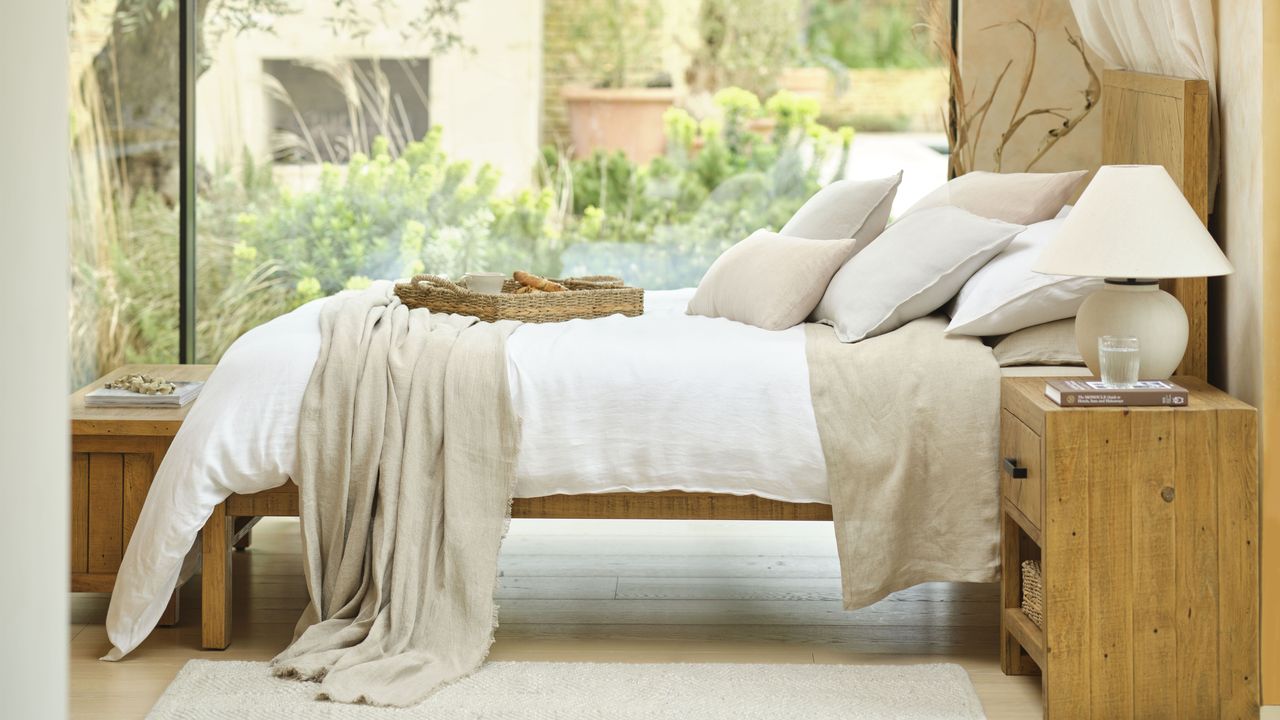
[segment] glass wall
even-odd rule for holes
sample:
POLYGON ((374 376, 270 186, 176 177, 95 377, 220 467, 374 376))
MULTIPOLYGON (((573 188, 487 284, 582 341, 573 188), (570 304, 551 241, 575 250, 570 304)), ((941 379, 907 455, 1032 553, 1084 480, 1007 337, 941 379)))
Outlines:
POLYGON ((145 2, 94 3, 77 0, 71 3, 70 45, 71 211, 71 385, 78 385, 126 362, 176 362, 178 358, 178 206, 178 28, 176 11, 145 2))
MULTIPOLYGON (((906 173, 895 208, 901 209, 946 178, 941 121, 948 79, 932 43, 949 32, 944 0, 331 0, 308 2, 202 0, 197 94, 197 357, 214 362, 243 331, 312 299, 384 278, 524 269, 545 275, 614 274, 652 290, 694 286, 718 253, 760 227, 778 228, 818 187, 835 179, 906 173)), ((176 353, 176 222, 169 187, 175 188, 176 87, 152 79, 176 59, 176 25, 171 13, 155 10, 129 16, 120 2, 108 34, 143 38, 168 32, 172 47, 135 43, 163 55, 141 78, 103 60, 101 87, 150 83, 151 112, 136 108, 120 115, 168 127, 167 145, 113 139, 105 155, 122 169, 111 202, 95 204, 127 219, 100 254, 115 283, 81 282, 94 290, 93 327, 126 328, 128 359, 171 360, 176 353), (130 160, 147 150, 165 149, 167 162, 130 160), (121 287, 116 305, 97 299, 109 287, 121 287)), ((102 133, 120 125, 106 103, 102 133)), ((109 236, 86 230, 96 248, 109 236)), ((118 359, 94 356, 97 367, 118 359)))
MULTIPOLYGON (((216 360, 242 331, 315 298, 382 278, 397 278, 426 270, 453 275, 487 261, 501 171, 469 162, 433 128, 445 115, 433 99, 444 91, 465 91, 471 127, 496 126, 509 136, 518 118, 500 117, 502 95, 537 92, 532 79, 511 67, 493 67, 478 49, 536 41, 537 2, 509 3, 515 11, 495 24, 493 16, 472 14, 472 1, 390 2, 357 0, 263 7, 249 19, 235 15, 226 4, 210 3, 202 14, 203 58, 197 85, 197 145, 202 181, 198 188, 197 356, 206 361, 216 360), (479 44, 466 44, 460 33, 465 21, 469 29, 493 26, 479 44)), ((499 137, 479 132, 457 134, 473 147, 492 145, 493 156, 512 150, 499 137)))

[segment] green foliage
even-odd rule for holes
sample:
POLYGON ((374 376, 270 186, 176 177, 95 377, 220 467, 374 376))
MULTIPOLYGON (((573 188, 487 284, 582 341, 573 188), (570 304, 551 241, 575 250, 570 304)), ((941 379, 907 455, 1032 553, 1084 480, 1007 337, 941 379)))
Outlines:
POLYGON ((367 282, 367 278, 396 278, 423 272, 456 275, 472 270, 525 268, 542 274, 559 275, 567 258, 595 257, 602 265, 591 272, 617 271, 654 289, 695 282, 719 251, 760 227, 778 227, 833 173, 839 175, 847 164, 854 131, 848 128, 833 132, 815 122, 820 110, 814 101, 781 91, 764 102, 745 90, 730 87, 715 96, 724 118, 699 122, 682 110, 671 110, 665 117, 669 152, 646 166, 633 163, 621 153, 598 151, 579 161, 561 157, 551 148, 544 149, 544 166, 556 169, 540 188, 499 197, 495 170, 450 160, 442 149, 439 128, 395 157, 384 140, 376 141, 371 157, 356 155, 347 167, 324 166, 316 189, 302 192, 270 189, 245 202, 228 233, 242 262, 274 262, 290 306, 367 282), (659 264, 651 261, 640 274, 617 268, 609 253, 666 258, 659 264))
POLYGON ((579 73, 589 73, 598 76, 598 87, 619 88, 641 84, 654 84, 639 77, 646 63, 658 54, 663 12, 661 0, 575 0, 566 7, 571 14, 568 20, 569 34, 573 49, 571 57, 579 73))
MULTIPOLYGON (((397 155, 384 138, 375 141, 369 156, 356 155, 346 167, 323 166, 313 187, 293 190, 276 185, 269 170, 244 159, 238 172, 215 171, 200 193, 198 348, 200 359, 213 362, 243 332, 302 303, 346 289, 361 289, 377 278, 400 278, 423 272, 456 276, 469 271, 527 269, 543 275, 614 273, 650 290, 694 285, 720 252, 758 228, 779 228, 822 183, 848 166, 852 129, 829 130, 813 122, 818 112, 806 101, 781 92, 764 103, 754 96, 732 88, 719 96, 724 118, 696 120, 682 110, 667 113, 668 154, 640 166, 618 153, 599 153, 574 161, 544 149, 544 164, 551 171, 541 187, 500 195, 496 171, 447 158, 438 127, 397 155)), ((76 326, 72 339, 82 347, 102 346, 102 333, 119 333, 109 339, 120 355, 97 360, 103 363, 173 361, 177 349, 176 211, 156 193, 141 193, 117 212, 129 215, 131 231, 112 245, 106 272, 87 262, 76 268, 76 301, 105 311, 75 314, 75 319, 110 317, 102 327, 76 326)))
MULTIPOLYGON (((178 245, 174 229, 177 223, 177 210, 155 191, 139 192, 128 206, 115 207, 115 213, 129 216, 128 231, 107 240, 104 264, 85 257, 72 265, 73 311, 70 317, 74 383, 84 383, 108 369, 125 363, 176 362, 178 355, 178 245)), ((241 333, 284 312, 291 306, 276 261, 263 258, 247 245, 231 243, 220 231, 226 224, 218 220, 244 201, 245 194, 235 181, 218 181, 200 198, 201 232, 196 261, 198 270, 197 329, 199 362, 214 362, 241 333)))
POLYGON ((697 120, 685 110, 681 108, 673 107, 664 112, 663 118, 665 134, 668 142, 686 152, 690 152, 699 129, 697 120))
POLYGON ((646 180, 641 168, 629 161, 621 151, 608 152, 596 149, 587 159, 573 162, 573 212, 581 216, 589 206, 598 208, 610 216, 631 217, 641 210, 639 206, 644 196, 646 180))
POLYGON ((237 216, 235 230, 238 240, 260 257, 275 258, 294 293, 295 303, 347 288, 354 277, 396 278, 427 271, 455 275, 483 268, 516 265, 544 272, 555 271, 555 234, 548 231, 546 219, 550 209, 550 194, 526 192, 509 199, 495 197, 499 174, 487 165, 474 170, 469 163, 449 160, 442 148, 438 127, 420 141, 410 143, 398 157, 394 157, 385 138, 374 142, 372 158, 357 153, 346 167, 324 165, 316 189, 302 192, 282 189, 269 194, 237 216))
MULTIPOLYGON (((197 8, 205 45, 214 46, 223 35, 252 32, 273 33, 275 20, 297 14, 300 6, 290 0, 221 0, 217 2, 200 3, 197 8)), ((461 6, 468 0, 426 0, 419 11, 411 16, 401 31, 402 37, 428 43, 432 57, 465 46, 458 30, 461 20, 461 6)), ((360 3, 349 0, 327 0, 328 8, 323 20, 335 37, 363 38, 383 25, 396 0, 366 0, 360 3)), ((154 23, 165 21, 177 10, 177 0, 117 0, 113 21, 124 32, 150 31, 154 23)))
POLYGON ((917 37, 916 25, 921 22, 920 0, 816 0, 811 4, 806 36, 807 50, 812 60, 818 64, 842 66, 846 68, 919 68, 939 66, 942 62, 926 37, 917 37))
POLYGON ((766 109, 770 116, 776 119, 776 130, 784 135, 792 132, 797 129, 803 129, 808 130, 814 126, 822 108, 816 99, 797 95, 787 90, 783 90, 770 97, 766 104, 766 109))
POLYGON ((742 87, 758 95, 765 95, 774 91, 781 71, 799 55, 798 39, 802 36, 804 22, 803 3, 796 0, 700 0, 696 42, 691 49, 690 64, 685 74, 692 90, 710 92, 728 86, 742 87))
POLYGON ((755 94, 740 87, 732 86, 720 90, 714 94, 713 101, 726 114, 727 122, 731 124, 758 116, 761 110, 761 105, 759 99, 755 94))
POLYGON ((582 160, 558 163, 566 169, 553 183, 571 183, 574 212, 565 222, 565 248, 561 259, 566 274, 612 273, 654 290, 694 285, 720 252, 758 228, 779 228, 829 177, 840 177, 847 166, 854 133, 848 126, 834 132, 816 123, 821 108, 814 101, 781 91, 762 104, 755 95, 740 88, 726 88, 714 96, 723 117, 698 122, 682 110, 670 110, 664 117, 669 152, 646 166, 636 166, 620 154, 597 154, 582 160))

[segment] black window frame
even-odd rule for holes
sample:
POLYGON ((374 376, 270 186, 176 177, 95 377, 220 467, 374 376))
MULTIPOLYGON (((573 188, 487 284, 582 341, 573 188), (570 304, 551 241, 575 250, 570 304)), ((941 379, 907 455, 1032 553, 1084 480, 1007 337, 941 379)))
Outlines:
POLYGON ((179 364, 196 363, 196 215, 195 90, 198 55, 198 27, 197 0, 179 0, 178 12, 179 24, 179 278, 179 364))

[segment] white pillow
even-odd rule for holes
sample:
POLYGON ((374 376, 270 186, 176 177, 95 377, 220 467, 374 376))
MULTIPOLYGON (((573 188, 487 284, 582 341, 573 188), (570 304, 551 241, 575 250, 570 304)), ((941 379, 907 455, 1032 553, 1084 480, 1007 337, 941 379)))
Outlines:
POLYGON ((973 275, 965 284, 948 309, 952 319, 947 328, 947 333, 980 336, 1002 335, 1032 326, 1074 316, 1086 296, 1102 286, 1102 279, 1042 274, 1031 270, 1044 248, 1057 234, 1066 218, 1050 220, 1034 224, 1021 233, 999 254, 973 275))
POLYGON ((993 353, 1000 367, 1026 365, 1085 365, 1078 350, 1075 335, 1075 318, 1069 318, 1022 329, 1000 339, 993 348, 993 353))
POLYGON ((982 218, 958 208, 944 206, 907 215, 890 226, 873 242, 850 259, 835 275, 811 317, 816 321, 835 326, 838 339, 844 342, 855 342, 891 331, 910 321, 932 313, 952 298, 970 276, 1006 247, 1023 226, 982 218))
POLYGON ((801 323, 816 305, 832 276, 851 255, 856 240, 819 240, 790 237, 763 230, 758 231, 729 248, 717 258, 700 282, 687 308, 688 314, 727 318, 768 330, 782 330, 801 323))
POLYGON ((976 171, 959 176, 931 192, 906 211, 903 216, 926 209, 949 205, 964 209, 982 217, 1026 225, 1054 218, 1073 196, 1087 170, 1059 173, 996 173, 976 171))
POLYGON ((805 202, 779 231, 782 235, 823 240, 856 238, 858 242, 853 252, 859 251, 879 235, 885 227, 902 173, 873 180, 843 180, 831 183, 821 189, 805 202))

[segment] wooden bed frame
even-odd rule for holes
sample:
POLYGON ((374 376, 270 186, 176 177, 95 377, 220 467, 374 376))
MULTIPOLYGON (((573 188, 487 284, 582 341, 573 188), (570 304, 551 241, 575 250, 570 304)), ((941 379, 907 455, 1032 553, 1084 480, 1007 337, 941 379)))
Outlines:
MULTIPOLYGON (((1207 82, 1120 71, 1105 72, 1101 108, 1104 122, 1102 164, 1163 164, 1203 220, 1208 219, 1208 181, 1209 100, 1207 82)), ((675 492, 654 492, 548 496, 514 500, 512 518, 783 520, 832 520, 831 506, 817 503, 789 503, 752 496, 675 492)), ((215 510, 202 532, 202 646, 208 649, 226 649, 231 638, 231 562, 233 547, 246 541, 253 524, 265 516, 298 516, 297 486, 290 484, 257 494, 233 496, 215 510)), ((1188 351, 1177 373, 1205 379, 1207 373, 1208 339, 1207 286, 1204 277, 1169 281, 1164 287, 1184 304, 1191 324, 1188 351)))

